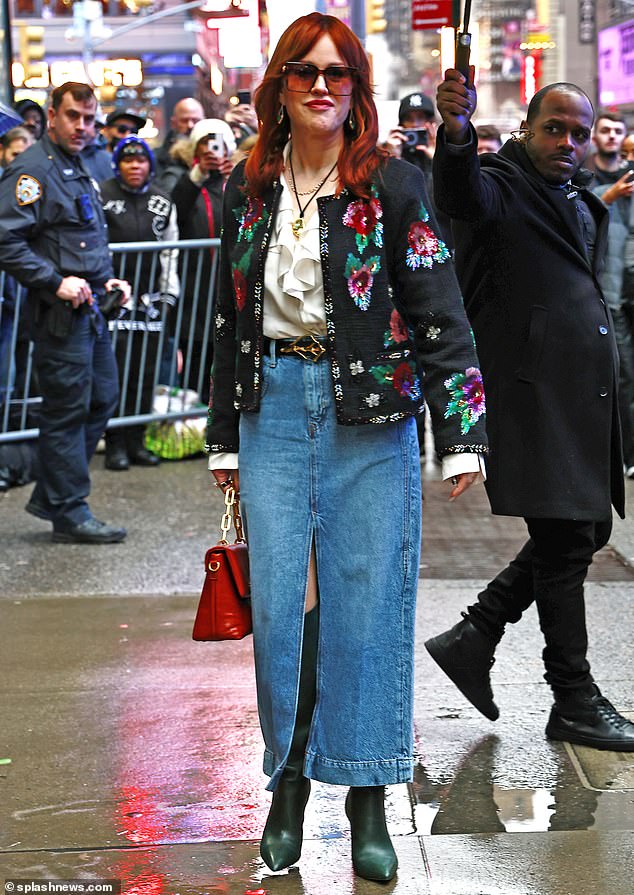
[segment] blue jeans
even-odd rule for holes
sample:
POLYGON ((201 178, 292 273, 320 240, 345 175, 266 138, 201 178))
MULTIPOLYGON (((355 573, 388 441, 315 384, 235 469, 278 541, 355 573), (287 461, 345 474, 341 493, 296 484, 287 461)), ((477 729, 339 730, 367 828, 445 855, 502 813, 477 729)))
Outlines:
POLYGON ((415 421, 411 419, 385 425, 344 426, 337 423, 330 363, 325 358, 315 364, 284 356, 263 359, 262 403, 259 413, 242 413, 240 424, 240 484, 250 550, 255 658, 259 715, 265 743, 264 770, 271 778, 267 788, 274 791, 288 757, 297 709, 305 595, 311 544, 315 545, 320 605, 320 622, 316 699, 304 770, 305 776, 325 782, 350 786, 379 785, 410 781, 413 769, 412 708, 415 603, 419 569, 421 500, 420 469, 415 421))
POLYGON ((89 464, 98 442, 117 406, 119 395, 117 368, 107 325, 97 308, 88 313, 73 315, 74 325, 72 333, 65 339, 47 337, 36 342, 33 356, 38 375, 42 397, 39 443, 40 475, 31 500, 47 512, 56 529, 62 530, 86 521, 92 516, 86 501, 90 491, 89 464))

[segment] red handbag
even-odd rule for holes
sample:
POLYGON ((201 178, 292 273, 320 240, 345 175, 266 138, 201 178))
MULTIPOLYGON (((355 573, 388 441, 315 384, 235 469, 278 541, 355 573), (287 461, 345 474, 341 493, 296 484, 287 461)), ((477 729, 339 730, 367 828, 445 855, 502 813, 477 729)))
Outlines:
POLYGON ((232 486, 225 491, 225 510, 221 524, 221 539, 217 545, 207 550, 205 558, 205 578, 192 634, 195 641, 217 641, 242 639, 252 632, 248 554, 248 548, 244 538, 239 508, 239 497, 232 486), (234 544, 228 543, 227 536, 233 519, 236 536, 234 544))

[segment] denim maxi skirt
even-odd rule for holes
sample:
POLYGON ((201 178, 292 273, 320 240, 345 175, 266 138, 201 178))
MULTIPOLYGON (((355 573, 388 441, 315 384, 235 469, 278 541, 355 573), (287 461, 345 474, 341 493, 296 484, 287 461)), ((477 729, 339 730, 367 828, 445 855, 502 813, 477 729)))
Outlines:
POLYGON ((418 442, 414 418, 381 425, 344 426, 337 424, 331 368, 327 356, 314 363, 290 356, 263 357, 261 411, 241 414, 239 459, 241 500, 249 540, 258 710, 265 743, 264 772, 271 778, 266 789, 275 790, 288 758, 297 710, 305 596, 311 542, 315 542, 320 601, 317 694, 304 769, 305 776, 324 782, 350 786, 383 785, 411 781, 413 769, 413 674, 415 609, 421 534, 421 493, 418 442))

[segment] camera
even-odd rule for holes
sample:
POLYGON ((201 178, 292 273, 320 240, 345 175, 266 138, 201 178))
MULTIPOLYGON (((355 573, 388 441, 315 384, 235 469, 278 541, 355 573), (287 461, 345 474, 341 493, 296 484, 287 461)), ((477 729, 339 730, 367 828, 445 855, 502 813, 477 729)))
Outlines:
POLYGON ((429 137, 427 129, 404 129, 402 133, 405 139, 403 146, 404 151, 405 150, 415 151, 417 147, 423 146, 427 146, 429 137))
POLYGON ((119 311, 121 304, 121 300, 124 294, 122 289, 118 287, 114 287, 106 292, 100 302, 99 307, 102 314, 106 319, 116 316, 119 311))
POLYGON ((240 105, 244 104, 247 105, 251 103, 251 94, 250 90, 238 90, 236 94, 238 101, 240 105))

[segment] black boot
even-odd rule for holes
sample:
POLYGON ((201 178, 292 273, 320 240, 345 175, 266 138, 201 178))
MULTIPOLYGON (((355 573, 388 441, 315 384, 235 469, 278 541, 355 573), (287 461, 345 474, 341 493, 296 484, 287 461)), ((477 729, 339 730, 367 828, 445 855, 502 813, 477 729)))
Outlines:
POLYGON ((146 449, 145 444, 145 426, 134 426, 128 428, 126 432, 126 448, 128 457, 131 464, 149 467, 160 465, 160 458, 146 449))
POLYGON ((316 674, 319 620, 319 607, 305 614, 298 706, 294 731, 288 760, 273 796, 271 806, 260 844, 260 854, 269 868, 274 871, 283 869, 297 862, 302 849, 304 812, 310 792, 310 780, 303 776, 303 770, 306 746, 311 726, 316 694, 316 674))
POLYGON ((108 430, 105 435, 105 439, 106 447, 104 463, 105 468, 114 471, 124 471, 129 469, 129 460, 126 447, 125 436, 120 428, 113 430, 108 430))
POLYGON ((486 717, 494 722, 499 716, 499 711, 494 701, 490 680, 490 670, 495 661, 494 654, 499 638, 482 633, 463 612, 464 618, 451 629, 426 641, 425 647, 435 661, 470 702, 486 717))
POLYGON ((548 738, 598 749, 620 752, 634 752, 634 724, 616 711, 614 707, 601 693, 596 685, 592 684, 589 689, 564 692, 555 690, 555 701, 546 728, 546 734, 548 738))
POLYGON ((361 878, 382 882, 388 882, 394 877, 398 864, 397 858, 386 827, 384 804, 384 786, 379 786, 351 787, 346 799, 345 808, 351 826, 352 842, 352 858, 355 871, 361 878))

